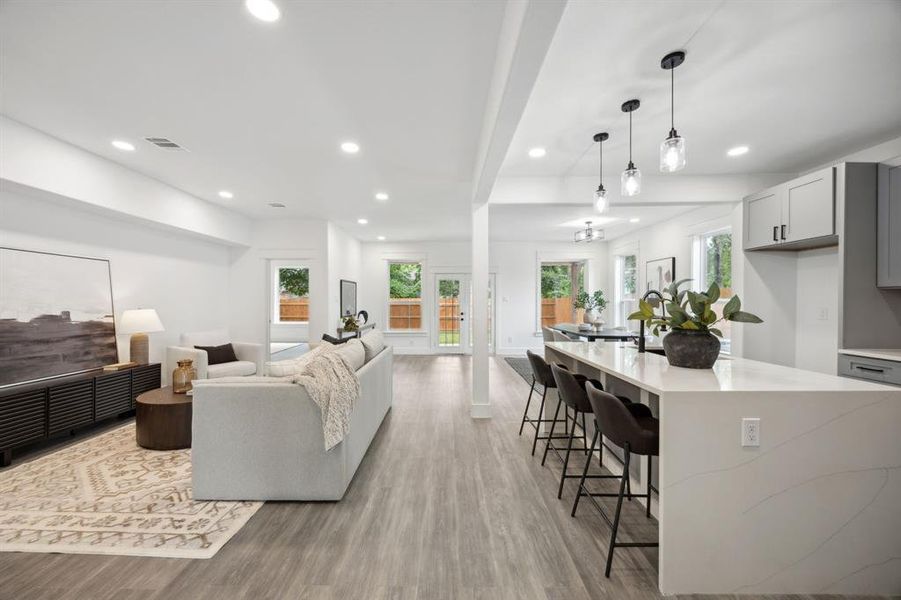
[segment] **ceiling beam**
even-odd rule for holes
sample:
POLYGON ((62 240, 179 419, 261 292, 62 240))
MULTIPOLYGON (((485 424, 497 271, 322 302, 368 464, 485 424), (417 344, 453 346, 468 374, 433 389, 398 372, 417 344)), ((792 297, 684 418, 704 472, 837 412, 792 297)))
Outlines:
POLYGON ((566 5, 566 0, 508 0, 495 54, 495 64, 479 142, 478 152, 474 172, 471 202, 477 205, 487 202, 496 178, 523 113, 566 5))

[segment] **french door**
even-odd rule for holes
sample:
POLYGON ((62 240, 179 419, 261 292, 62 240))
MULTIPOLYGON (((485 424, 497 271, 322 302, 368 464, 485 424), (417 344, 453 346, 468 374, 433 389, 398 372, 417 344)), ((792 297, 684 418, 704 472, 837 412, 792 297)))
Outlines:
POLYGON ((436 289, 435 291, 436 305, 434 313, 437 320, 437 350, 442 353, 462 353, 471 352, 469 319, 471 287, 469 274, 437 274, 435 280, 436 289))
MULTIPOLYGON (((436 304, 433 314, 436 315, 437 349, 438 353, 472 353, 472 323, 470 317, 472 310, 472 290, 470 274, 436 274, 435 279, 435 294, 436 304)), ((489 351, 494 352, 494 297, 495 277, 492 273, 489 278, 488 321, 489 351)))

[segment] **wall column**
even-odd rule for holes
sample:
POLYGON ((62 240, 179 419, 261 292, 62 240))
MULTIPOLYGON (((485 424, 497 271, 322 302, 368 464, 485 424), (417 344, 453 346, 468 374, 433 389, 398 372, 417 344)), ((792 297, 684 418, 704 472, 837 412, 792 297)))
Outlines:
POLYGON ((489 385, 489 344, 488 325, 489 309, 488 305, 489 283, 489 205, 484 203, 480 205, 473 205, 472 214, 472 312, 469 316, 472 322, 472 394, 471 417, 476 418, 490 418, 489 385))

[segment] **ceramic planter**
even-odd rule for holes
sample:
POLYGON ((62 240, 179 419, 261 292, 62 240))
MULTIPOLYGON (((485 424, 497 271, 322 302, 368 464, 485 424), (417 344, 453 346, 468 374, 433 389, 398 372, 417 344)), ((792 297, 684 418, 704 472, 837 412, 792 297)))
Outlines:
POLYGON ((671 366, 699 369, 707 369, 712 368, 719 355, 720 347, 720 340, 708 331, 698 331, 674 329, 663 338, 662 342, 667 360, 671 366))

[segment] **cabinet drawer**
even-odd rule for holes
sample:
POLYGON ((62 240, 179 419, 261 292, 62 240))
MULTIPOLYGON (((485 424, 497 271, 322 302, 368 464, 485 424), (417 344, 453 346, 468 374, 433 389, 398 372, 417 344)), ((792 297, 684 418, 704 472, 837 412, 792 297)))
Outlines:
POLYGON ((10 448, 43 438, 46 434, 45 428, 46 416, 46 390, 40 389, 0 397, 0 449, 10 448))
POLYGON ((841 354, 839 358, 839 375, 868 380, 876 382, 897 385, 901 385, 901 363, 871 358, 841 354))
POLYGON ((48 432, 52 434, 90 424, 94 421, 94 379, 49 388, 49 403, 48 432))
POLYGON ((132 382, 131 373, 124 371, 115 374, 99 376, 96 379, 95 408, 95 419, 99 420, 126 412, 131 409, 131 390, 132 382))

